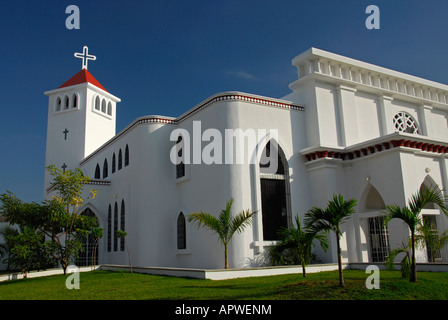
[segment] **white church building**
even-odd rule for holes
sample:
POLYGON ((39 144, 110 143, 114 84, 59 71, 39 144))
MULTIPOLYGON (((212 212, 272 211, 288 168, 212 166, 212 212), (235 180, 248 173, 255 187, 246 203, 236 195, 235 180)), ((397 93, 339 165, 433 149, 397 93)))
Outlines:
MULTIPOLYGON (((185 113, 176 118, 156 115, 145 115, 135 120, 120 132, 116 133, 116 112, 120 99, 107 91, 87 70, 87 66, 56 89, 45 92, 49 99, 46 153, 46 166, 52 164, 65 170, 79 168, 93 180, 85 189, 98 189, 96 199, 85 201, 82 212, 96 217, 105 234, 99 243, 98 260, 100 264, 129 264, 123 241, 114 236, 119 229, 124 230, 134 266, 163 267, 224 268, 224 251, 215 234, 188 222, 188 214, 201 211, 218 215, 230 199, 235 199, 231 210, 235 214, 243 210, 256 211, 251 227, 234 236, 229 246, 229 266, 234 269, 253 266, 278 239, 277 230, 291 225, 296 215, 302 217, 313 206, 325 207, 334 194, 341 193, 345 199, 356 198, 356 211, 343 226, 342 250, 343 262, 383 262, 388 251, 401 245, 409 235, 407 227, 399 220, 393 220, 383 228, 381 211, 388 204, 404 205, 412 194, 430 185, 438 185, 441 189, 448 190, 448 86, 321 50, 312 48, 292 59, 292 65, 297 68, 298 79, 289 85, 291 93, 280 99, 239 92, 225 92, 209 97, 192 108, 185 105, 185 113), (260 152, 268 146, 272 155, 277 148, 279 161, 275 172, 269 172, 260 160, 260 152), (242 150, 254 161, 237 161, 237 150, 242 150), (230 138, 230 148, 224 148, 224 138, 230 138), (254 131, 257 135, 255 144, 249 143, 254 131), (183 162, 173 163, 172 154, 183 162)), ((448 229, 448 220, 437 207, 429 205, 422 213, 425 222, 430 223, 441 232, 448 229)), ((331 248, 325 253, 316 248, 317 257, 324 263, 337 262, 335 239, 332 238, 331 248)), ((45 172, 45 199, 53 195, 51 176, 45 172)), ((87 249, 78 261, 78 265, 91 264, 90 245, 86 243, 87 249)), ((431 253, 422 247, 418 251, 417 262, 429 261, 431 253)), ((436 254, 436 261, 448 261, 448 248, 436 254)))

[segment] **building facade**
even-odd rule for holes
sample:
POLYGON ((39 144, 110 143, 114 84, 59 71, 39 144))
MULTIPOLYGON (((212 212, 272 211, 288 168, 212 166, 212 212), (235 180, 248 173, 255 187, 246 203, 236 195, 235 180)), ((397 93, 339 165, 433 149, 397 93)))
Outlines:
MULTIPOLYGON (((128 264, 128 258, 123 241, 113 236, 119 230, 125 230, 134 266, 216 268, 224 267, 224 250, 210 230, 198 229, 187 220, 190 213, 202 211, 218 215, 230 199, 235 199, 231 210, 234 214, 242 210, 256 211, 251 227, 234 236, 229 246, 229 265, 234 268, 252 266, 263 263, 267 249, 276 242, 278 228, 290 226, 296 215, 302 217, 313 206, 325 206, 334 194, 341 193, 345 199, 357 198, 356 213, 343 225, 342 252, 344 262, 382 262, 390 250, 400 246, 410 233, 401 221, 392 220, 385 228, 382 223, 382 210, 389 204, 404 205, 409 197, 420 189, 436 185, 447 191, 448 141, 448 86, 320 50, 312 48, 291 60, 298 72, 298 79, 290 84, 291 93, 280 99, 238 92, 224 92, 210 97, 177 118, 158 116, 144 116, 135 120, 119 133, 115 133, 116 109, 120 99, 110 94, 85 68, 57 89, 44 93, 49 97, 46 163, 65 169, 79 168, 93 180, 86 188, 98 189, 97 198, 85 202, 82 212, 96 217, 105 234, 99 243, 98 260, 100 264, 128 264), (275 171, 267 170, 260 157, 264 154, 278 155, 275 171)), ((425 221, 441 232, 448 229, 448 220, 434 204, 423 210, 425 221)), ((331 237, 331 247, 325 254, 318 247, 315 252, 322 262, 337 262, 335 239, 331 237)), ((53 192, 50 177, 45 175, 45 198, 50 198, 53 192)), ((418 252, 417 261, 429 261, 431 253, 422 247, 418 252)), ((90 264, 88 238, 85 252, 77 264, 90 264)), ((448 261, 448 250, 436 253, 436 261, 448 261)))

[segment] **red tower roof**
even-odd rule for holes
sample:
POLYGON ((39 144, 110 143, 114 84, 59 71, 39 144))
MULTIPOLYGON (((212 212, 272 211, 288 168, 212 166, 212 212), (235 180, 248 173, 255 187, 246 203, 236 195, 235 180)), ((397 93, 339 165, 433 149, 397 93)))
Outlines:
POLYGON ((79 84, 88 82, 102 89, 107 92, 107 90, 95 79, 91 73, 86 70, 88 69, 83 69, 75 75, 64 83, 57 89, 72 86, 79 84))

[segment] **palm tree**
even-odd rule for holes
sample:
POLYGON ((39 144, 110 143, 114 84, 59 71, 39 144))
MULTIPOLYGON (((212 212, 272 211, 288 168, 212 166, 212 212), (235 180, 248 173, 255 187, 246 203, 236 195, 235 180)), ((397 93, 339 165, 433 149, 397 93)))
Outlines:
POLYGON ((241 233, 246 227, 250 225, 252 221, 251 218, 256 212, 250 213, 250 210, 242 211, 232 218, 231 213, 231 207, 233 203, 233 199, 232 199, 226 203, 226 208, 222 210, 218 218, 210 214, 202 212, 189 214, 189 220, 197 223, 198 228, 202 226, 217 233, 219 240, 224 245, 225 251, 225 269, 229 269, 228 262, 228 244, 235 232, 241 233))
POLYGON ((441 193, 438 186, 427 188, 421 188, 416 194, 412 195, 407 205, 401 207, 397 205, 388 205, 383 213, 387 214, 383 224, 386 224, 391 220, 395 218, 403 220, 409 228, 411 236, 411 254, 410 277, 410 282, 416 282, 417 280, 415 254, 415 244, 416 230, 417 226, 421 224, 421 218, 420 211, 429 203, 433 203, 439 206, 444 213, 448 215, 446 202, 448 201, 441 193))
POLYGON ((428 253, 428 260, 431 260, 431 262, 435 262, 435 258, 437 253, 448 243, 448 230, 446 230, 440 235, 437 230, 435 230, 433 224, 424 222, 424 225, 420 225, 417 227, 416 242, 422 249, 426 246, 428 253))
POLYGON ((322 248, 326 251, 328 247, 328 241, 326 235, 320 233, 316 234, 305 229, 302 229, 299 217, 298 215, 295 219, 297 227, 292 226, 291 228, 284 228, 279 232, 280 242, 274 246, 270 248, 269 252, 271 257, 271 261, 275 264, 301 264, 303 277, 306 277, 306 272, 305 268, 311 261, 313 242, 314 238, 320 242, 322 248))
POLYGON ((339 283, 340 287, 344 287, 344 281, 342 269, 340 239, 342 235, 340 227, 350 215, 354 212, 354 208, 356 205, 356 200, 352 199, 345 201, 340 193, 339 195, 334 195, 332 200, 329 201, 326 209, 322 209, 317 207, 314 207, 307 212, 305 216, 305 221, 306 227, 316 234, 322 231, 328 232, 333 231, 336 235, 338 259, 339 279, 339 283))

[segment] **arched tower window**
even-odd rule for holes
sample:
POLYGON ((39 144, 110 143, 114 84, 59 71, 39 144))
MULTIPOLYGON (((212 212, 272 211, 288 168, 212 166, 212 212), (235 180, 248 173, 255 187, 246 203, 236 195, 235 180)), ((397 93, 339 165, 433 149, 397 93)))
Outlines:
MULTIPOLYGON (((125 203, 123 198, 121 204, 120 221, 120 227, 122 231, 125 231, 125 203)), ((125 250, 125 241, 124 237, 121 237, 120 240, 120 250, 123 251, 125 250)))
POLYGON ((116 169, 116 157, 115 153, 113 153, 112 162, 112 173, 115 173, 116 169))
POLYGON ((263 240, 278 240, 278 232, 283 228, 287 228, 291 224, 290 203, 290 192, 288 166, 284 153, 274 140, 270 140, 267 144, 264 151, 265 156, 273 160, 277 160, 277 167, 274 173, 269 166, 273 164, 264 164, 260 161, 260 177, 262 210, 263 240))
POLYGON ((101 107, 101 111, 105 113, 106 113, 106 103, 105 99, 102 99, 101 107))
POLYGON ((107 114, 111 116, 112 114, 112 106, 111 102, 108 102, 107 109, 107 114))
POLYGON ((61 111, 62 105, 62 101, 60 97, 58 97, 56 101, 56 111, 61 111))
POLYGON ((178 216, 177 223, 177 249, 181 250, 182 249, 186 249, 186 222, 184 214, 181 211, 178 216))
POLYGON ((75 94, 73 94, 72 99, 72 106, 73 108, 77 108, 78 106, 77 95, 75 94))
POLYGON ((95 101, 95 108, 96 110, 100 110, 100 100, 99 96, 96 96, 95 101))
POLYGON ((68 109, 69 107, 69 98, 70 97, 66 96, 64 98, 64 109, 68 109))
POLYGON ((125 150, 125 154, 124 165, 127 166, 129 165, 129 149, 128 145, 126 145, 125 150))
POLYGON ((98 179, 102 178, 100 176, 100 167, 98 163, 96 166, 94 177, 94 179, 98 179))
POLYGON ((103 171, 103 179, 108 177, 108 164, 107 159, 104 160, 103 171))

